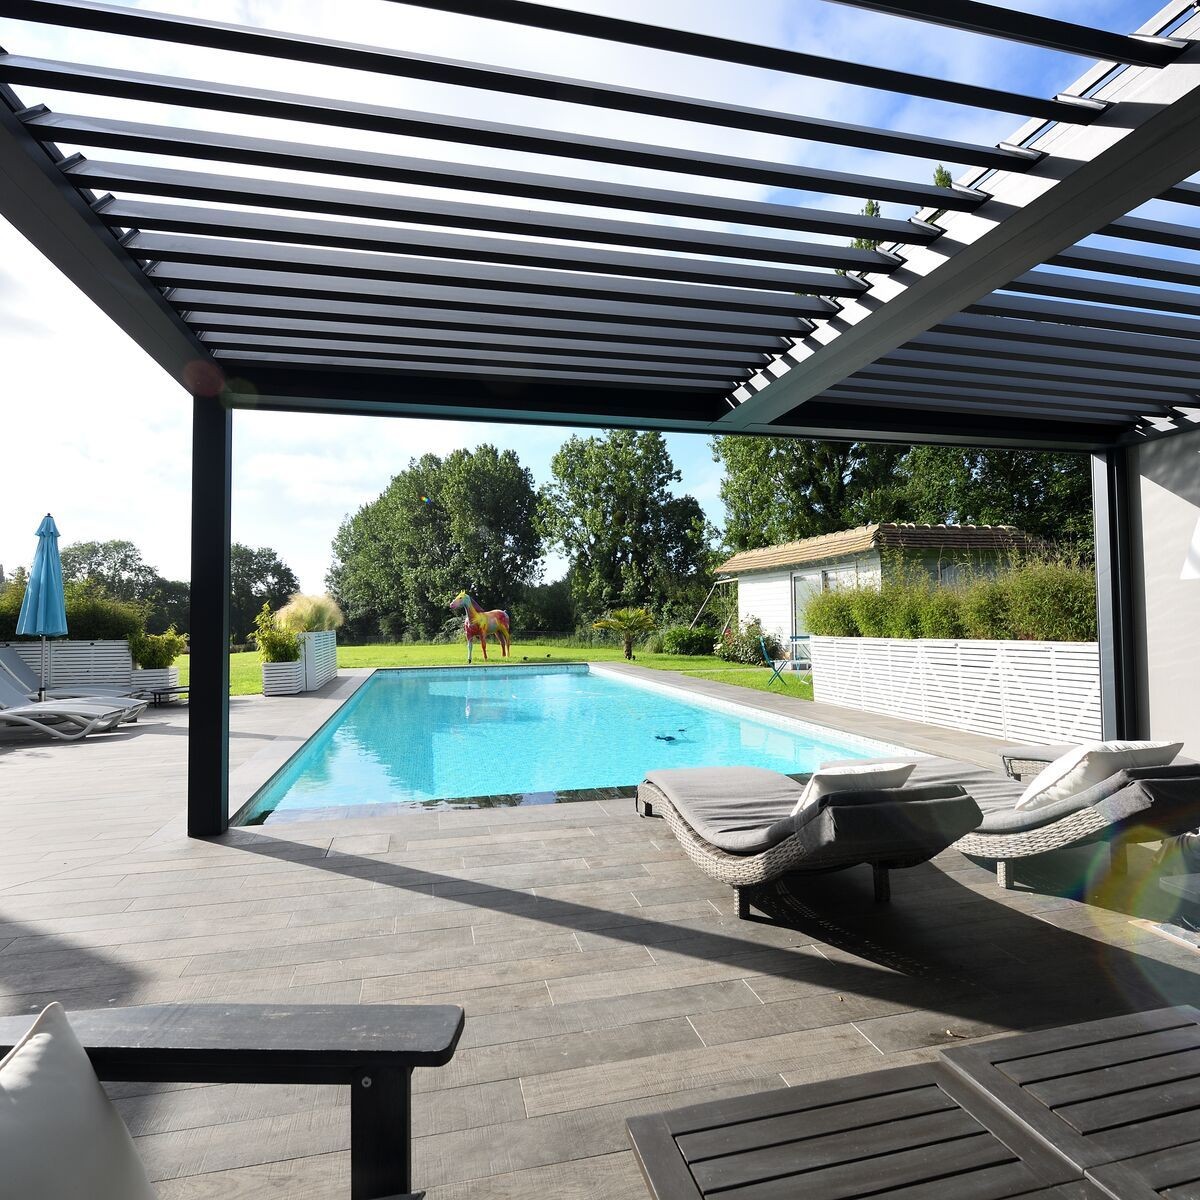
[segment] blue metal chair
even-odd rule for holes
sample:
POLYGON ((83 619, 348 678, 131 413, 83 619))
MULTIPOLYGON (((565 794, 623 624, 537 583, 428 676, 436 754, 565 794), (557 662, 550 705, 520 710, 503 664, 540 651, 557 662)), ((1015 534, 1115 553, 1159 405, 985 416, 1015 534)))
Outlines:
POLYGON ((781 672, 791 665, 791 660, 787 658, 775 659, 771 657, 765 642, 765 637, 760 636, 760 645, 765 665, 770 666, 773 672, 771 678, 768 682, 768 686, 781 677, 781 672))

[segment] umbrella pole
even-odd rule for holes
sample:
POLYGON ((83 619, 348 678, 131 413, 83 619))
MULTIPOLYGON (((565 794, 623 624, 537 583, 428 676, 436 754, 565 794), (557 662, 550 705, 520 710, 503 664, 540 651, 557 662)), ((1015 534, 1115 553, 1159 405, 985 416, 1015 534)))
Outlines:
POLYGON ((39 701, 43 702, 46 700, 47 664, 47 639, 45 635, 41 636, 41 661, 39 694, 39 701))

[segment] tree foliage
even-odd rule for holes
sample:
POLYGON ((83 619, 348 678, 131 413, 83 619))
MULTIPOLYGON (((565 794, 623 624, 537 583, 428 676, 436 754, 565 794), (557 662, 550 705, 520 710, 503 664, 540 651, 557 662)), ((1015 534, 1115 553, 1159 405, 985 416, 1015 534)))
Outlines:
POLYGON ((589 617, 615 608, 650 607, 660 611, 690 603, 698 584, 706 582, 711 565, 710 530, 699 502, 692 496, 674 496, 669 487, 681 479, 661 433, 615 430, 596 437, 571 437, 556 453, 551 464, 553 480, 544 492, 540 513, 540 525, 548 541, 561 548, 570 562, 569 578, 572 595, 581 614, 589 617))
POLYGON ((725 468, 720 492, 727 511, 725 538, 730 549, 738 551, 820 535, 879 520, 900 519, 904 511, 898 469, 906 448, 857 442, 843 443, 810 441, 802 439, 725 436, 713 439, 713 457, 725 468))
POLYGON ((144 615, 147 630, 153 634, 163 633, 172 626, 186 631, 189 625, 189 586, 187 582, 167 579, 145 561, 138 547, 126 539, 71 543, 60 551, 64 582, 85 585, 95 593, 139 607, 144 615))
POLYGON ((1031 534, 1052 541, 1068 541, 1089 547, 1092 536, 1092 501, 1088 457, 1080 454, 922 446, 912 448, 903 461, 905 519, 960 524, 1013 524, 1031 534))
POLYGON ((727 508, 726 543, 735 551, 800 539, 876 521, 894 520, 960 524, 1011 524, 1046 540, 1089 546, 1092 532, 1090 478, 1086 457, 1078 454, 927 446, 909 447, 724 436, 714 441, 714 458, 725 466, 721 494, 727 508))
POLYGON ((161 578, 155 570, 144 562, 140 551, 132 542, 125 540, 111 540, 102 542, 93 541, 73 543, 62 548, 60 554, 64 582, 90 582, 100 587, 106 595, 127 602, 145 602, 152 596, 161 578))
POLYGON ((230 553, 230 630, 232 641, 239 643, 247 641, 254 627, 257 616, 264 603, 274 610, 281 607, 291 596, 299 591, 299 582, 293 571, 282 561, 277 552, 268 547, 252 548, 240 543, 233 543, 230 553))
POLYGON ((350 636, 432 637, 446 626, 449 600, 464 587, 485 608, 506 607, 536 576, 541 547, 536 521, 537 495, 530 472, 522 467, 516 453, 485 444, 473 450, 457 450, 443 459, 431 454, 410 461, 379 497, 345 520, 336 535, 327 585, 346 611, 350 636))

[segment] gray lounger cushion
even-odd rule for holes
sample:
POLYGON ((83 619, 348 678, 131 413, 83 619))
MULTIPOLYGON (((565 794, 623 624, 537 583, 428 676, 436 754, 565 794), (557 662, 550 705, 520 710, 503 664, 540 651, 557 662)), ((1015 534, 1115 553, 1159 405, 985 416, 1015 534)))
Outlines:
POLYGON ((849 859, 861 854, 866 862, 895 850, 896 859, 921 861, 979 824, 979 810, 960 785, 948 781, 924 787, 833 793, 823 797, 817 808, 802 813, 798 823, 791 813, 805 786, 787 776, 763 768, 733 767, 725 768, 668 769, 649 772, 646 780, 661 791, 693 830, 708 843, 731 854, 756 855, 798 833, 812 850, 826 850, 835 842, 849 859))
POLYGON ((707 842, 731 853, 748 854, 760 852, 781 841, 795 830, 790 815, 806 786, 776 771, 753 767, 709 767, 655 770, 648 773, 645 779, 663 793, 696 833, 707 842))

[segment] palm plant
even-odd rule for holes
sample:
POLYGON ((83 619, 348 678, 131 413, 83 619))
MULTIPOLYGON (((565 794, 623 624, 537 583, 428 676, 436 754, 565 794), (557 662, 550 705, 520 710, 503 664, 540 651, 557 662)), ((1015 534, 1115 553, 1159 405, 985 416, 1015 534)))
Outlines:
POLYGON ((623 641, 625 660, 633 659, 633 641, 650 633, 656 628, 656 621, 649 611, 643 608, 628 607, 614 610, 608 616, 592 622, 594 628, 611 630, 619 635, 623 641))

